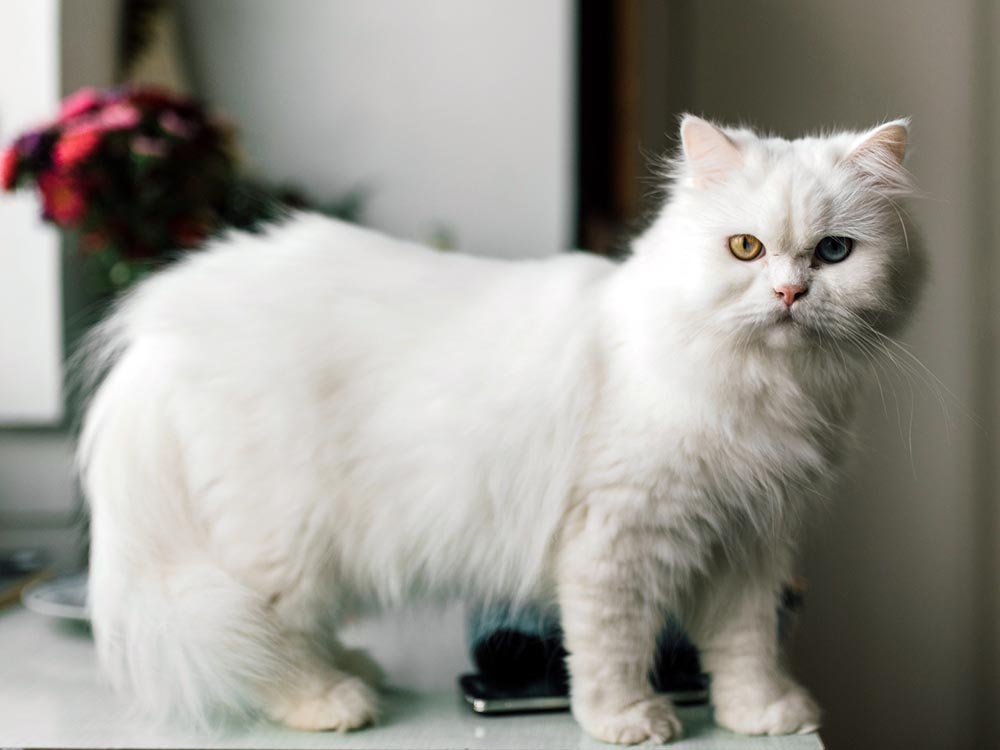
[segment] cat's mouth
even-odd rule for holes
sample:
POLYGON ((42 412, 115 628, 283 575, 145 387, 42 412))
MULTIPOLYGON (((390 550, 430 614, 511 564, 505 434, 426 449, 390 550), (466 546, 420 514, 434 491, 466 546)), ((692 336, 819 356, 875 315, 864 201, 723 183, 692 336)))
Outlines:
POLYGON ((794 325, 799 322, 799 316, 795 315, 790 308, 784 307, 775 311, 772 322, 774 326, 785 326, 794 325))
POLYGON ((769 315, 764 327, 766 334, 778 335, 778 340, 785 341, 790 337, 795 338, 810 328, 807 315, 803 315, 801 311, 796 311, 783 307, 779 310, 775 310, 769 315))
POLYGON ((807 334, 808 327, 801 314, 786 309, 776 310, 769 314, 761 326, 760 333, 762 340, 771 346, 781 349, 799 345, 807 334))

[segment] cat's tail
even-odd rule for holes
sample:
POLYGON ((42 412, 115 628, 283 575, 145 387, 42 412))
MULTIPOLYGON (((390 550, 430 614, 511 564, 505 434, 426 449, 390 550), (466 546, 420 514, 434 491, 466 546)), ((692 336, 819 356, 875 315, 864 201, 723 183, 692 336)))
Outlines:
POLYGON ((99 656, 104 672, 121 691, 132 694, 145 715, 161 719, 178 718, 188 725, 206 726, 232 715, 254 710, 262 703, 261 690, 276 679, 278 666, 269 659, 270 628, 262 596, 232 578, 211 560, 206 539, 192 515, 180 434, 174 422, 170 400, 178 397, 172 385, 169 346, 160 342, 139 342, 123 348, 89 405, 79 445, 78 462, 91 513, 91 552, 89 606, 99 656))

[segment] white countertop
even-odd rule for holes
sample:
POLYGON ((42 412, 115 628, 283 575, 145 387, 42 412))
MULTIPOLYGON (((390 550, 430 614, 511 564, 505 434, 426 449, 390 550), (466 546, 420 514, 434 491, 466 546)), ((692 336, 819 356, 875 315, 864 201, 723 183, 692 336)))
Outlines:
MULTIPOLYGON (((65 748, 315 748, 405 750, 448 750, 463 748, 518 750, 609 748, 584 734, 566 712, 489 718, 471 713, 456 692, 419 693, 389 690, 383 697, 383 716, 378 726, 350 734, 298 732, 269 724, 257 724, 223 735, 196 734, 179 729, 153 728, 128 712, 125 702, 98 680, 93 644, 85 629, 60 623, 17 607, 0 613, 0 747, 65 748)), ((683 750, 823 750, 817 734, 770 738, 752 738, 735 735, 713 725, 707 707, 679 708, 685 728, 685 738, 669 746, 683 750)))

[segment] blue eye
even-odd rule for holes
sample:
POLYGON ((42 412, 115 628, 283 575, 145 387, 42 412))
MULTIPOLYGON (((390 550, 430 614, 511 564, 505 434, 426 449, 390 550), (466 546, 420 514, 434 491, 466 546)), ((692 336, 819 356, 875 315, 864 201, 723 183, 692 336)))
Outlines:
POLYGON ((838 263, 846 259, 853 249, 853 242, 852 238, 827 236, 820 240, 815 249, 815 255, 822 261, 828 263, 838 263))

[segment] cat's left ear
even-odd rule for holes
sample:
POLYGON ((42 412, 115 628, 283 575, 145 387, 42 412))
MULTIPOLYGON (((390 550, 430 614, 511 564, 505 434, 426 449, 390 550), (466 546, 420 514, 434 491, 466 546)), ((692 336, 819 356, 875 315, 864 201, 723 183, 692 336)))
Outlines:
POLYGON ((907 150, 910 121, 907 117, 882 124, 859 136, 852 145, 846 156, 846 162, 856 169, 861 177, 880 193, 905 196, 912 192, 912 177, 902 164, 907 150))
POLYGON ((682 119, 680 131, 685 161, 696 187, 704 187, 721 181, 732 171, 742 166, 744 157, 736 144, 721 130, 707 121, 693 115, 687 114, 682 119))
POLYGON ((898 171, 901 167, 906 153, 910 123, 909 118, 901 118, 878 126, 858 137, 848 152, 847 159, 865 171, 875 174, 898 171))

